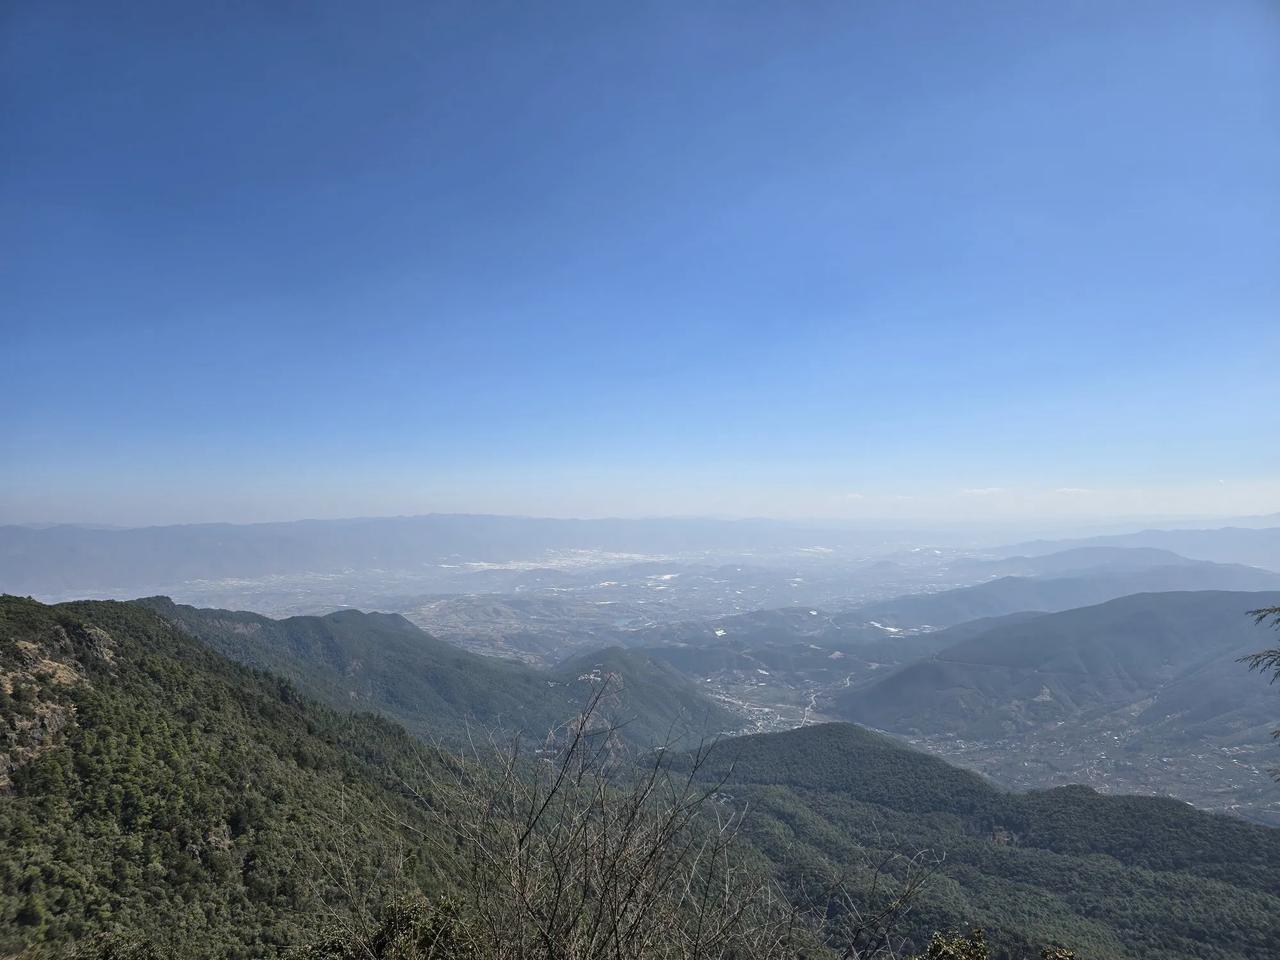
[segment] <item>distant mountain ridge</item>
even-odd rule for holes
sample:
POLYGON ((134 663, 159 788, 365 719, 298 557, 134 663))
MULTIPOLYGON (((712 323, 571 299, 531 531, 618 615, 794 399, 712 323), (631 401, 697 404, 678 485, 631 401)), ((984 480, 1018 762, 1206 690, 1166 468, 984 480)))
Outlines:
POLYGON ((580 710, 590 694, 591 684, 581 678, 597 663, 610 662, 610 710, 624 723, 623 734, 642 747, 661 742, 673 728, 691 737, 728 732, 740 726, 738 718, 702 694, 696 687, 664 665, 637 654, 593 654, 561 669, 546 671, 465 651, 429 635, 400 615, 345 610, 322 616, 300 616, 277 620, 253 613, 195 608, 160 597, 136 601, 232 660, 288 677, 317 698, 337 708, 375 710, 426 737, 460 738, 470 729, 502 728, 540 738, 580 710))
POLYGON ((1280 593, 1193 591, 1130 595, 1100 604, 998 625, 967 638, 836 702, 842 716, 888 730, 943 730, 962 735, 998 735, 1022 728, 1067 720, 1087 712, 1158 698, 1137 717, 1163 715, 1203 706, 1194 690, 1185 691, 1194 702, 1168 702, 1167 694, 1184 677, 1197 676, 1201 695, 1208 697, 1210 678, 1227 677, 1242 702, 1250 702, 1264 714, 1275 706, 1267 690, 1236 661, 1266 641, 1247 614, 1249 609, 1280 604, 1280 593))
POLYGON ((1118 572, 1134 572, 1158 567, 1177 566, 1194 566, 1205 562, 1182 556, 1169 550, 1153 548, 1096 546, 1073 548, 1046 554, 1007 557, 999 559, 967 559, 955 562, 951 568, 952 572, 963 571, 985 576, 1030 576, 1045 577, 1078 574, 1098 574, 1105 571, 1118 572))
POLYGON ((1094 604, 1136 593, 1209 590, 1254 591, 1280 589, 1280 573, 1249 566, 1199 561, 1186 562, 1136 569, 1092 568, 1062 576, 1005 576, 972 586, 926 594, 914 594, 862 606, 856 611, 866 618, 900 627, 947 627, 971 620, 1023 611, 1055 612, 1094 604))
POLYGON ((930 592, 917 592, 833 610, 803 604, 612 632, 622 644, 645 646, 674 643, 704 645, 730 638, 746 641, 771 640, 783 635, 799 640, 818 638, 873 641, 885 639, 885 628, 946 628, 976 620, 1028 612, 1052 612, 1095 603, 1134 593, 1186 590, 1255 590, 1280 589, 1280 573, 1246 565, 1194 560, 1165 550, 1092 546, 1036 556, 1001 559, 964 558, 951 565, 951 572, 987 579, 975 584, 930 592))
POLYGON ((594 550, 631 555, 754 549, 764 546, 795 548, 821 541, 858 540, 857 534, 809 525, 768 520, 659 519, 561 519, 481 515, 430 514, 419 516, 240 524, 196 524, 117 529, 65 525, 48 527, 0 526, 0 589, 21 593, 49 594, 54 592, 152 588, 192 580, 371 570, 411 570, 427 565, 458 561, 499 562, 536 557, 551 551, 594 550))
POLYGON ((1225 810, 1280 826, 1280 797, 1269 773, 1274 764, 1270 735, 1279 709, 1274 688, 1239 662, 1239 658, 1271 644, 1272 638, 1247 615, 1247 610, 1280 603, 1280 592, 1191 592, 1130 595, 1093 606, 997 624, 860 687, 837 692, 827 707, 830 714, 910 737, 913 742, 946 758, 980 769, 1006 784, 1026 789, 1083 781, 1106 791, 1169 794, 1208 809, 1225 810))
POLYGON ((1190 558, 1223 563, 1240 563, 1280 572, 1280 526, 1260 527, 1226 527, 1217 529, 1149 530, 1136 533, 1100 536, 1074 540, 1043 540, 1017 544, 1004 548, 1003 553, 1034 556, 1082 547, 1120 547, 1168 550, 1190 558))

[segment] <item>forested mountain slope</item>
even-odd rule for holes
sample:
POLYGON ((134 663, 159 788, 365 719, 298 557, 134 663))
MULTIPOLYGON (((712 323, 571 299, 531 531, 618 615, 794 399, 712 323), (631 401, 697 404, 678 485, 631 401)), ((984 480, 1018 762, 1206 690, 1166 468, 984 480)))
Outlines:
POLYGON ((838 697, 836 707, 845 717, 890 730, 944 730, 968 736, 992 735, 1071 719, 1091 711, 1133 705, 1133 723, 1162 723, 1174 715, 1186 725, 1220 722, 1224 733, 1234 721, 1222 717, 1222 711, 1254 710, 1253 724, 1266 719, 1275 705, 1265 685, 1257 683, 1236 660, 1261 645, 1265 638, 1245 612, 1280 602, 1280 593, 1192 591, 1133 595, 1096 605, 999 625, 946 648, 867 687, 838 697))
POLYGON ((830 714, 909 736, 914 744, 948 759, 981 770, 1006 785, 1024 789, 1082 782, 1108 793, 1135 793, 1173 796, 1209 810, 1227 811, 1271 825, 1280 825, 1280 797, 1271 774, 1276 759, 1269 738, 1278 710, 1275 690, 1237 660, 1267 645, 1270 638, 1245 612, 1280 600, 1278 593, 1194 591, 1135 595, 1097 605, 996 625, 859 688, 841 691, 825 705, 830 714))
POLYGON ((775 863, 784 882, 793 892, 813 883, 822 863, 856 879, 889 854, 927 850, 943 859, 938 874, 909 917, 909 932, 918 945, 931 929, 974 925, 986 927, 1005 956, 1038 957, 1031 943, 1066 943, 1091 960, 1114 958, 1247 960, 1270 955, 1280 934, 1280 832, 1222 816, 1203 813, 1175 800, 1103 796, 1081 786, 1023 794, 1002 792, 977 776, 869 731, 847 724, 830 724, 727 741, 704 776, 732 778, 724 788, 736 804, 749 803, 748 838, 775 863))
POLYGON ((398 877, 434 887, 431 865, 419 862, 393 820, 424 827, 417 810, 401 798, 400 780, 416 777, 421 759, 402 729, 371 716, 337 714, 299 696, 288 682, 232 664, 137 605, 91 601, 50 607, 6 596, 0 610, 0 953, 38 942, 63 943, 101 932, 120 931, 152 938, 168 956, 257 959, 315 933, 362 897, 395 888, 398 877))
MULTIPOLYGON (((374 710, 405 725, 411 732, 431 738, 460 739, 469 727, 478 730, 501 728, 540 738, 581 708, 593 681, 583 680, 602 659, 591 654, 561 669, 546 672, 521 664, 471 653, 432 637, 401 616, 348 610, 321 616, 300 616, 277 620, 253 613, 195 608, 158 597, 138 601, 231 659, 290 678, 311 694, 337 708, 374 710)), ((662 741, 675 728, 692 737, 735 730, 738 720, 673 671, 637 653, 626 658, 609 656, 611 688, 607 710, 611 721, 623 722, 622 735, 643 748, 662 741)))
MULTIPOLYGON (((408 795, 413 788, 432 796, 426 777, 434 766, 401 729, 368 715, 342 715, 309 701, 284 680, 231 663, 145 608, 129 603, 87 602, 48 607, 16 597, 0 600, 0 660, 4 782, 0 794, 0 950, 41 942, 56 946, 112 929, 154 940, 164 957, 273 957, 305 942, 361 900, 379 901, 407 885, 439 893, 457 882, 424 853, 419 832, 439 831, 408 795)), ((855 902, 870 905, 870 865, 888 853, 945 852, 941 871, 917 902, 904 931, 918 950, 932 930, 983 924, 1008 956, 1025 956, 1024 944, 1065 943, 1087 957, 1234 960, 1266 956, 1280 930, 1280 834, 1169 801, 1102 797, 1078 788, 1026 795, 1005 794, 973 775, 854 726, 836 724, 721 742, 703 776, 728 775, 716 804, 749 811, 746 856, 767 864, 797 899, 832 868, 847 876, 855 902)), ((589 667, 606 669, 618 652, 608 651, 589 667)), ((441 809, 446 818, 473 816, 474 810, 441 809)))
POLYGON ((742 731, 743 718, 703 694, 683 673, 647 651, 611 647, 571 658, 550 672, 566 684, 597 683, 607 681, 606 713, 622 724, 617 733, 644 750, 670 743, 685 743, 726 736, 742 731))

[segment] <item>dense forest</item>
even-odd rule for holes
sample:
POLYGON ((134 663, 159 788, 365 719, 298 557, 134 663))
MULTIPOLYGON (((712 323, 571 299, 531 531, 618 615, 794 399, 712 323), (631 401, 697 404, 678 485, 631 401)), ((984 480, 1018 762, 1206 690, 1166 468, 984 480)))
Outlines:
MULTIPOLYGON (((382 912, 418 928, 454 895, 467 894, 447 855, 478 813, 437 788, 448 755, 426 750, 400 727, 370 714, 338 712, 303 695, 290 681, 227 660, 151 610, 128 603, 88 602, 48 606, 21 598, 0 601, 0 849, 0 951, 61 947, 107 933, 152 942, 162 955, 200 958, 277 956, 297 948, 345 950, 332 933, 382 912), (404 896, 427 896, 434 905, 426 914, 386 912, 404 896)), ((1280 910, 1280 834, 1158 798, 1102 797, 1080 787, 1028 794, 1003 793, 976 776, 849 724, 721 741, 695 775, 708 786, 712 815, 746 810, 739 854, 794 899, 825 914, 876 912, 882 898, 921 871, 928 876, 899 922, 903 951, 927 951, 932 932, 982 927, 993 957, 1037 957, 1043 944, 1070 945, 1089 958, 1256 958, 1273 949, 1280 910)), ((696 766, 691 754, 672 756, 673 769, 696 766)))
POLYGON ((419 818, 396 787, 401 778, 414 776, 418 754, 401 728, 367 714, 338 714, 302 698, 288 682, 240 667, 204 649, 143 608, 109 602, 47 606, 8 597, 0 605, 0 707, 5 712, 0 735, 0 952, 35 943, 67 943, 100 932, 120 932, 154 940, 175 956, 252 958, 272 955, 350 911, 370 890, 406 883, 433 889, 432 873, 389 822, 419 818))
POLYGON ((890 855, 928 850, 943 858, 927 892, 908 919, 917 943, 929 930, 971 923, 988 929, 993 944, 1032 956, 1028 943, 1068 943, 1084 957, 1194 957, 1202 960, 1263 957, 1273 950, 1280 920, 1280 832, 1200 810, 1169 798, 1103 796, 1086 787, 1070 787, 1022 794, 999 791, 980 777, 851 724, 828 724, 782 733, 740 738, 723 743, 707 775, 729 775, 734 800, 751 806, 747 835, 794 886, 823 862, 854 875, 890 855))

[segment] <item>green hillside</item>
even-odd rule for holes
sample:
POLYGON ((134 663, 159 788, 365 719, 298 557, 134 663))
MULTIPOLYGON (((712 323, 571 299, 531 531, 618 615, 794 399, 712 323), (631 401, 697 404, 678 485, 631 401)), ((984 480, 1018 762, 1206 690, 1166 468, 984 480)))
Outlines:
MULTIPOLYGON (((200 609, 158 597, 137 601, 232 660, 287 677, 312 695, 338 709, 376 710, 420 736, 457 740, 469 729, 514 729, 540 739, 580 708, 592 683, 585 679, 604 655, 589 654, 558 670, 541 671, 520 663, 477 655, 432 637, 400 615, 345 610, 322 616, 299 616, 276 620, 250 612, 200 609)), ((645 748, 663 740, 674 727, 693 737, 735 729, 737 721, 680 676, 643 656, 625 656, 619 650, 607 656, 614 689, 608 703, 610 718, 622 724, 621 731, 632 743, 645 748)))
POLYGON ((34 942, 65 943, 97 932, 122 931, 154 939, 169 955, 194 958, 267 957, 344 915, 361 896, 407 881, 434 886, 430 865, 419 862, 387 817, 423 827, 421 816, 400 797, 399 780, 415 778, 419 759, 403 730, 373 716, 336 714, 303 698, 285 681, 235 665, 208 651, 149 611, 125 602, 83 602, 50 607, 7 596, 0 600, 0 941, 0 954, 34 942))
MULTIPOLYGON (((152 940, 164 957, 280 957, 364 904, 380 903, 400 889, 447 892, 459 879, 423 852, 422 831, 447 847, 452 842, 408 796, 413 789, 438 806, 422 755, 401 728, 366 714, 345 715, 312 702, 287 681, 228 661, 146 608, 129 603, 83 602, 49 607, 19 598, 0 599, 0 852, 0 954, 34 944, 58 947, 110 931, 152 940)), ((1162 800, 1102 797, 1079 787, 1025 795, 1001 792, 978 777, 861 728, 837 724, 721 742, 702 776, 726 778, 715 809, 748 810, 745 858, 771 868, 791 895, 809 903, 818 880, 837 872, 847 878, 856 903, 872 906, 871 865, 893 853, 944 853, 941 870, 917 901, 902 931, 917 950, 935 930, 984 925, 1003 956, 1034 956, 1027 944, 1069 943, 1084 957, 1238 960, 1268 955, 1280 926, 1280 833, 1162 800)), ((626 668, 633 653, 608 650, 572 670, 626 668)), ((475 812, 445 805, 445 822, 460 822, 475 812)), ((816 905, 825 912, 848 908, 832 901, 816 905)))
POLYGON ((1265 686, 1254 682, 1236 660, 1261 644, 1263 637, 1245 611, 1280 602, 1280 594, 1202 591, 1135 595, 1092 606, 996 626, 953 645, 874 684, 837 698, 836 709, 841 716, 888 730, 950 732, 988 737, 1074 719, 1095 711, 1133 705, 1132 722, 1155 727, 1176 716, 1188 738, 1196 731, 1226 733, 1234 726, 1250 729, 1267 719, 1274 705, 1265 686))
POLYGON ((550 672, 569 688, 586 678, 608 679, 609 685, 608 712, 622 724, 620 732, 634 743, 646 746, 733 734, 741 730, 743 721, 739 715, 726 709, 702 693, 684 674, 646 651, 612 647, 574 657, 550 672))
POLYGON ((908 931, 918 947, 932 929, 983 926, 1006 956, 1039 956, 1029 944, 1058 943, 1073 946, 1081 957, 1240 960, 1270 955, 1280 931, 1280 831, 1200 812, 1174 800, 1104 796, 1078 786, 1020 795, 1001 791, 976 776, 853 725, 830 724, 730 740, 705 776, 730 776, 724 788, 736 804, 750 804, 749 836, 795 892, 814 879, 821 864, 855 879, 892 852, 927 850, 943 858, 939 873, 910 916, 908 931))

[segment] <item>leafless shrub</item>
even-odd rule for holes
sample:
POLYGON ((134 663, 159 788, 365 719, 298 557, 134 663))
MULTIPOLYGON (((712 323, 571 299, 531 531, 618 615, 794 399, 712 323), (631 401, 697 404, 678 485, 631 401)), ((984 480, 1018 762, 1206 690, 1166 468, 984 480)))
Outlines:
POLYGON ((886 857, 871 867, 871 890, 854 891, 843 879, 835 879, 798 903, 789 902, 773 879, 746 856, 739 838, 745 815, 721 794, 730 771, 712 777, 707 762, 713 747, 705 744, 673 761, 672 741, 642 758, 624 756, 618 749, 617 727, 600 717, 608 683, 597 686, 581 714, 538 750, 527 749, 520 740, 483 739, 462 756, 437 749, 422 764, 422 786, 404 786, 431 815, 434 829, 420 838, 451 866, 474 955, 493 960, 766 960, 818 956, 857 960, 898 956, 894 928, 938 863, 925 855, 886 857))

